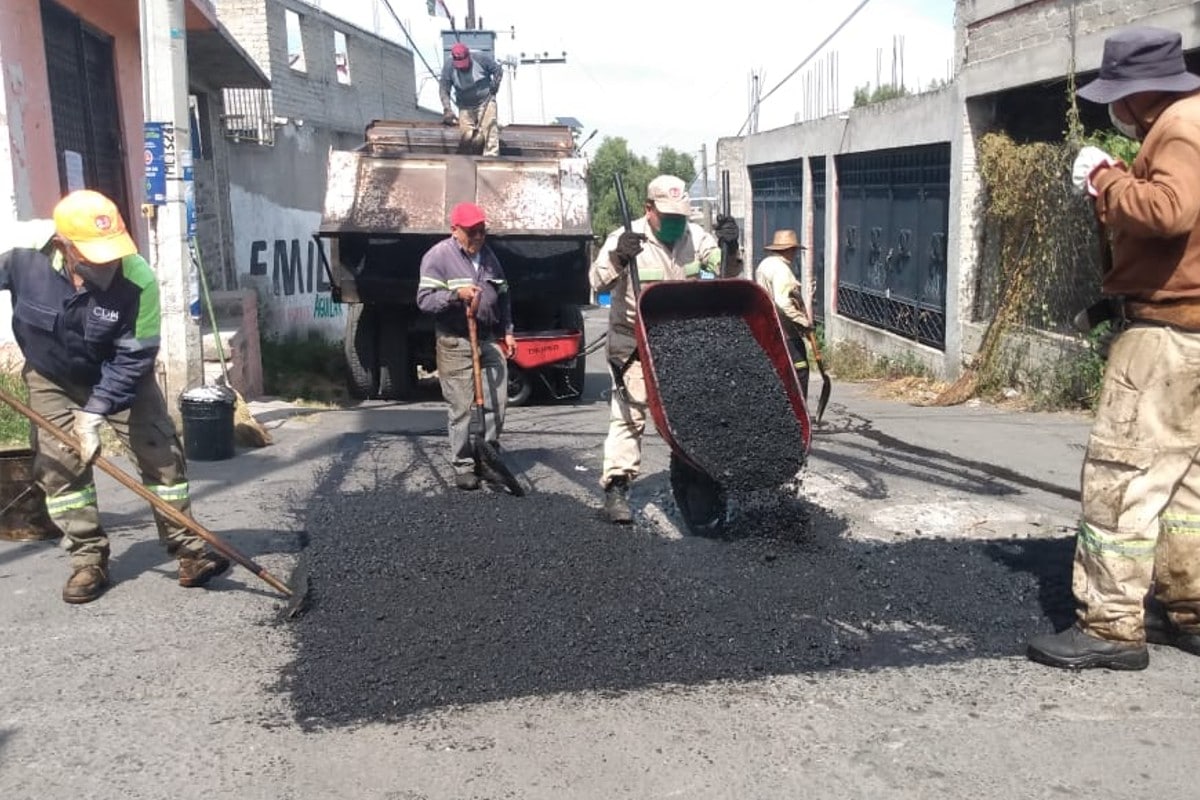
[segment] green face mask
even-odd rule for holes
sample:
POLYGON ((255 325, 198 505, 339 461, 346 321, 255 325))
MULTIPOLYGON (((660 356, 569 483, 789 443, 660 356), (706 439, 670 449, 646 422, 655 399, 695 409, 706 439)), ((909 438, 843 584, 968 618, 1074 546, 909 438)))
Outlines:
POLYGON ((660 219, 660 225, 659 230, 655 234, 658 239, 665 244, 671 245, 678 241, 684 234, 687 228, 687 218, 677 215, 663 215, 660 219))

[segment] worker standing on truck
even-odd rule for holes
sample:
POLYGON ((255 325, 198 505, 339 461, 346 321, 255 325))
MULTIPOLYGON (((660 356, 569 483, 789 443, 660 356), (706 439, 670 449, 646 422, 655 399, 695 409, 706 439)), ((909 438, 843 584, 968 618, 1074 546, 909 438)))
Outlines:
POLYGON ((783 229, 774 231, 772 243, 763 248, 771 253, 758 266, 754 276, 756 282, 770 294, 774 303, 791 359, 806 399, 808 394, 809 368, 805 336, 811 332, 812 324, 803 298, 801 286, 793 271, 793 265, 796 257, 803 247, 799 244, 795 230, 783 229))
POLYGON ((421 262, 417 304, 422 310, 435 316, 436 366, 442 393, 448 404, 449 452, 457 488, 470 491, 479 488, 481 477, 493 481, 492 475, 479 474, 480 466, 475 463, 470 438, 470 417, 475 398, 472 355, 466 312, 475 302, 481 365, 484 379, 485 441, 496 447, 503 427, 507 396, 507 360, 515 351, 510 297, 505 274, 494 252, 486 244, 486 213, 477 205, 466 202, 455 205, 450 214, 451 236, 428 249, 421 262))
POLYGON ((483 137, 483 156, 499 156, 499 129, 496 98, 502 81, 503 69, 496 60, 484 53, 472 53, 465 43, 458 42, 451 47, 450 60, 445 62, 440 80, 440 95, 443 107, 443 122, 448 125, 458 124, 461 136, 474 140, 478 136, 483 137), (451 91, 460 113, 456 116, 451 109, 451 91))
POLYGON ((1179 32, 1139 26, 1114 33, 1105 41, 1099 77, 1077 91, 1086 100, 1107 105, 1114 127, 1143 142, 1132 165, 1126 166, 1094 146, 1081 148, 1072 174, 1077 191, 1093 198, 1097 219, 1112 233, 1111 266, 1102 278, 1106 314, 1119 332, 1111 347, 1082 471, 1082 516, 1076 541, 1073 588, 1077 608, 1075 625, 1059 633, 1035 637, 1028 644, 1028 657, 1035 661, 1059 668, 1144 669, 1148 663, 1147 640, 1200 655, 1200 421, 1200 76, 1187 72, 1179 32))
MULTIPOLYGON (((10 249, 0 255, 0 289, 12 292, 14 335, 25 359, 23 375, 32 409, 76 438, 81 453, 48 436, 34 435, 36 480, 45 493, 49 517, 62 532, 73 570, 61 596, 70 604, 86 603, 98 598, 108 584, 109 540, 101 527, 92 464, 100 449, 100 428, 106 420, 134 459, 145 487, 186 515, 190 507, 184 453, 153 370, 159 347, 160 310, 157 278, 138 252, 113 201, 98 192, 79 189, 59 201, 53 213, 54 236, 43 247, 10 249)), ((185 587, 202 586, 230 567, 227 559, 205 549, 203 540, 155 512, 159 536, 170 554, 178 559, 178 582, 185 587)))
POLYGON ((623 525, 633 521, 627 493, 640 468, 641 442, 646 422, 646 391, 641 362, 637 358, 634 330, 637 301, 627 270, 636 259, 639 281, 644 285, 657 281, 696 279, 704 272, 717 277, 721 271, 721 245, 736 254, 739 231, 733 218, 719 215, 712 235, 689 220, 691 209, 684 182, 675 176, 661 174, 649 183, 642 217, 632 221, 632 231, 616 230, 608 236, 590 270, 590 283, 596 292, 610 292, 611 298, 606 352, 613 374, 609 429, 605 445, 601 484, 605 491, 604 513, 611 522, 623 525))

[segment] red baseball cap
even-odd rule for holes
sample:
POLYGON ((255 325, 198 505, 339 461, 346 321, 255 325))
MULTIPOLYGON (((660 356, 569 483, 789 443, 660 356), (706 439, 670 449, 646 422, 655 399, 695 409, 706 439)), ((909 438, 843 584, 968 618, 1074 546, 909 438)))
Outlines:
POLYGON ((464 202, 456 205, 452 210, 450 216, 450 221, 451 225, 463 228, 470 228, 486 222, 486 217, 485 213, 478 205, 468 202, 464 202))
POLYGON ((460 42, 453 45, 450 51, 453 65, 456 69, 466 69, 470 64, 470 54, 469 49, 466 44, 460 42))

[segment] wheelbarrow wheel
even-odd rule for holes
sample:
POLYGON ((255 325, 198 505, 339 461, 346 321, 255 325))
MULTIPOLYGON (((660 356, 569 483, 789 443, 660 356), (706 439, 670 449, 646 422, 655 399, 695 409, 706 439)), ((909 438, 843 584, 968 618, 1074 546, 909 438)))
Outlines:
POLYGON ((718 537, 723 534, 726 516, 727 500, 724 489, 708 475, 692 467, 673 453, 670 459, 670 482, 674 499, 688 531, 693 535, 707 537, 718 537))
POLYGON ((533 381, 530 373, 513 363, 509 363, 507 369, 507 402, 509 406, 513 407, 526 405, 530 400, 533 393, 533 381))

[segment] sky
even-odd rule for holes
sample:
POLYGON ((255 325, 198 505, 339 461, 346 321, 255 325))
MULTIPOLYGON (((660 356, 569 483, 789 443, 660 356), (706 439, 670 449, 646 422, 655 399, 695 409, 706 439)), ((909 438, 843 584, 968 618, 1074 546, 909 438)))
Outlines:
MULTIPOLYGON (((546 53, 567 63, 518 66, 499 96, 500 122, 537 123, 568 115, 581 121, 585 136, 597 132, 586 150, 592 153, 605 137, 625 137, 632 151, 652 159, 663 145, 697 155, 705 145, 712 161, 718 137, 738 135, 749 118, 752 74, 757 74, 763 96, 776 87, 859 5, 853 0, 748 0, 712 6, 714 13, 697 13, 695 4, 616 0, 584 4, 544 0, 476 0, 475 12, 483 27, 497 31, 496 48, 498 58, 546 53)), ((764 131, 818 115, 817 110, 849 108, 855 86, 891 82, 894 49, 902 53, 904 83, 911 89, 927 87, 931 81, 948 78, 953 50, 954 0, 869 0, 849 24, 797 73, 761 102, 757 130, 764 131), (811 73, 837 57, 836 89, 811 73), (816 85, 827 86, 818 105, 816 85)), ((388 0, 433 69, 441 68, 440 30, 449 28, 445 19, 429 17, 425 0, 388 0)), ((311 4, 385 37, 408 44, 382 0, 308 0, 311 4)), ((436 81, 416 58, 420 105, 440 112, 436 81)), ((460 29, 467 11, 467 0, 445 0, 460 29)))

